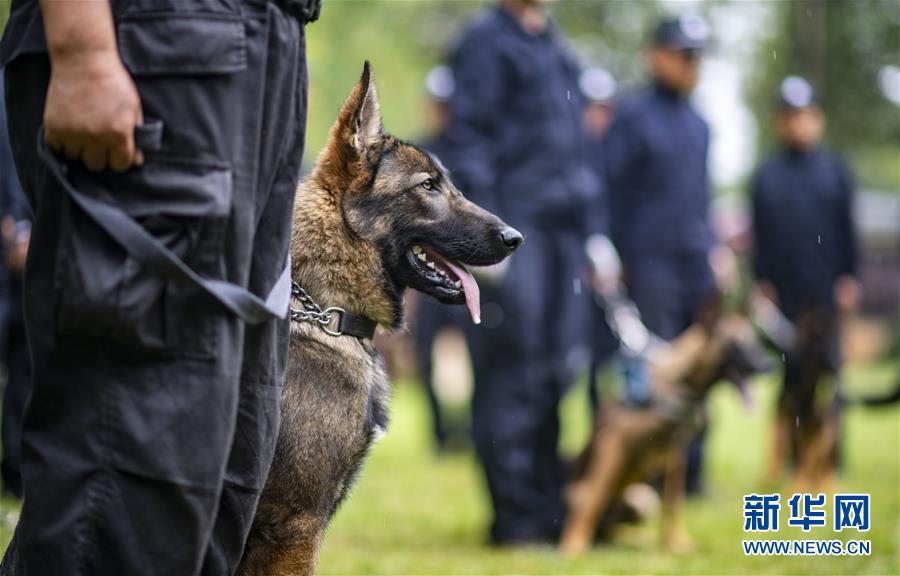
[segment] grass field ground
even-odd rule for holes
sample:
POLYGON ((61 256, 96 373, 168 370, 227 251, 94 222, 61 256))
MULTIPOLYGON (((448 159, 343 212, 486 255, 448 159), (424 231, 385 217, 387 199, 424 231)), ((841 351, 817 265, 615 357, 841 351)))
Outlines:
MULTIPOLYGON (((872 555, 864 557, 744 557, 741 546, 743 535, 742 495, 770 489, 760 482, 770 440, 770 423, 775 389, 772 378, 760 378, 754 385, 755 409, 746 410, 730 387, 720 386, 710 398, 710 433, 708 439, 708 493, 704 498, 688 502, 682 519, 694 543, 693 553, 675 556, 659 551, 657 522, 624 531, 615 543, 600 547, 581 558, 569 561, 551 549, 493 550, 485 545, 488 504, 479 470, 471 454, 436 457, 430 448, 424 398, 414 382, 402 382, 395 388, 390 431, 375 449, 347 503, 340 510, 325 539, 320 566, 320 574, 766 574, 900 574, 900 407, 873 409, 849 408, 844 425, 845 467, 837 489, 872 494, 871 530, 866 534, 834 533, 830 525, 805 535, 799 528, 785 527, 786 513, 783 509, 781 532, 771 538, 871 539, 872 555)), ((584 442, 588 423, 583 390, 575 389, 563 406, 564 422, 563 449, 570 454, 584 442)), ((846 387, 851 394, 884 390, 897 380, 896 366, 885 363, 874 367, 850 367, 846 387)), ((0 514, 0 550, 11 535, 12 503, 6 500, 0 514)))

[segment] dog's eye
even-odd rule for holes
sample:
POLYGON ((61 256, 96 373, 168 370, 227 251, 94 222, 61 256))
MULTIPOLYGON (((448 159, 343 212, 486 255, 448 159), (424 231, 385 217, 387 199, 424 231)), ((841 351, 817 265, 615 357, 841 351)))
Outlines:
POLYGON ((427 191, 431 191, 435 189, 435 184, 433 180, 434 179, 429 178, 424 181, 419 185, 427 191))

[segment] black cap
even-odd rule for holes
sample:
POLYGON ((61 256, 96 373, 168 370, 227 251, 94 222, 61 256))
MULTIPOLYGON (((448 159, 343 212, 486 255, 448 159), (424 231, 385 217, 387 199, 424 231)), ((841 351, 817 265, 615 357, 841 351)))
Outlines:
POLYGON ((796 110, 819 106, 820 102, 818 95, 812 85, 804 78, 797 76, 788 76, 781 82, 778 93, 777 100, 779 108, 783 110, 796 110))
POLYGON ((709 36, 709 28, 705 20, 700 15, 684 15, 675 19, 663 20, 657 27, 653 35, 653 42, 655 46, 673 48, 678 50, 693 51, 701 51, 706 48, 709 36))

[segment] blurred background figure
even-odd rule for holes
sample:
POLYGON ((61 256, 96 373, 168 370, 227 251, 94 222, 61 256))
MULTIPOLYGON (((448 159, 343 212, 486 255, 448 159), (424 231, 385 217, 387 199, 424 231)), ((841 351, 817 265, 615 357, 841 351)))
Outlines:
MULTIPOLYGON (((609 211, 604 172, 604 138, 613 119, 617 82, 608 70, 597 66, 583 71, 579 80, 579 87, 587 102, 584 112, 585 151, 587 164, 594 174, 597 185, 597 192, 589 213, 591 219, 590 232, 585 248, 590 265, 591 288, 597 295, 612 289, 620 282, 620 263, 609 240, 609 211)), ((593 416, 599 405, 598 375, 604 364, 614 356, 619 346, 606 321, 606 307, 598 300, 592 308, 590 330, 590 355, 588 376, 589 408, 593 416)))
MULTIPOLYGON (((708 215, 710 197, 707 168, 710 129, 689 100, 699 76, 700 59, 709 35, 706 22, 699 16, 687 15, 676 19, 664 20, 656 27, 646 52, 646 60, 653 82, 649 88, 620 106, 606 139, 604 168, 610 201, 612 238, 622 258, 627 289, 648 328, 662 339, 671 340, 692 323, 696 312, 716 289, 709 259, 714 240, 708 215)), ((626 372, 626 401, 639 405, 651 402, 649 382, 640 366, 632 365, 626 372)), ((686 487, 689 492, 699 492, 702 445, 699 440, 691 446, 686 487)))
MULTIPOLYGON (((617 90, 617 82, 613 76, 608 70, 598 67, 594 67, 585 70, 579 77, 579 86, 587 102, 584 114, 585 134, 589 144, 587 154, 589 158, 596 159, 602 158, 600 146, 612 120, 614 109, 614 100, 617 90)), ((597 172, 602 174, 600 161, 590 165, 597 172)))
POLYGON ((0 257, 0 358, 6 369, 6 382, 0 418, 0 445, 2 452, 0 463, 0 476, 3 491, 21 500, 23 493, 22 479, 20 468, 22 419, 29 394, 31 377, 30 356, 25 332, 22 301, 23 295, 23 272, 30 234, 31 214, 17 177, 8 138, 4 100, 3 75, 0 68, 0 226, 2 253, 0 257))
MULTIPOLYGON (((453 335, 456 350, 463 346, 462 331, 470 322, 465 308, 443 305, 429 298, 417 298, 412 329, 415 340, 416 368, 425 390, 431 418, 434 444, 438 452, 463 447, 468 443, 468 431, 466 425, 455 420, 443 404, 436 380, 434 359, 436 354, 435 343, 439 335, 453 335)), ((451 152, 447 142, 447 131, 450 121, 450 100, 454 91, 453 73, 449 66, 439 65, 430 70, 426 77, 425 88, 428 100, 425 123, 427 134, 421 145, 447 165, 452 165, 451 152)), ((467 358, 454 358, 453 385, 458 388, 464 387, 461 367, 466 365, 467 358)))
MULTIPOLYGON (((836 375, 841 367, 840 321, 858 308, 860 297, 856 234, 853 218, 854 183, 849 170, 839 157, 821 146, 826 118, 814 88, 804 78, 789 76, 780 85, 774 122, 781 148, 762 162, 752 184, 753 223, 755 243, 754 270, 759 294, 777 305, 794 326, 797 337, 795 346, 783 351, 785 358, 784 378, 778 404, 777 429, 769 474, 774 477, 780 474, 785 455, 797 449, 797 430, 806 428, 826 393, 818 386, 822 375, 836 375)), ((833 397, 837 388, 832 387, 828 395, 833 397)))
POLYGON ((782 148, 762 162, 752 184, 755 249, 754 268, 757 282, 763 294, 775 302, 790 319, 796 320, 801 313, 813 309, 829 313, 851 311, 858 306, 860 294, 857 273, 857 251, 852 217, 853 181, 849 170, 840 158, 820 145, 825 126, 825 116, 813 87, 803 78, 791 75, 781 83, 774 123, 782 148))
POLYGON ((498 214, 525 235, 527 247, 511 260, 508 270, 494 270, 482 275, 483 325, 470 330, 469 341, 474 370, 473 435, 494 505, 490 539, 499 546, 557 541, 565 511, 562 499, 563 471, 557 452, 559 428, 558 404, 574 374, 586 364, 585 332, 589 302, 582 280, 586 266, 582 245, 588 233, 587 208, 596 200, 596 183, 584 160, 583 101, 578 83, 579 68, 563 43, 562 33, 549 21, 546 1, 506 0, 477 17, 463 32, 451 61, 456 88, 451 101, 451 120, 447 138, 451 170, 456 184, 474 201, 498 214))

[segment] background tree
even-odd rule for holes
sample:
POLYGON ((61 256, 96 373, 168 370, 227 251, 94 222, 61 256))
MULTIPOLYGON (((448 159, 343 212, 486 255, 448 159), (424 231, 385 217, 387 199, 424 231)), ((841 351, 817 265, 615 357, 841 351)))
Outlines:
MULTIPOLYGON (((858 180, 865 186, 900 193, 900 107, 886 96, 881 79, 900 84, 900 78, 883 76, 887 67, 900 65, 900 3, 895 0, 814 1, 798 0, 772 4, 777 24, 767 39, 761 43, 749 99, 760 126, 759 146, 763 150, 771 148, 774 143, 770 120, 776 92, 781 79, 788 74, 798 74, 812 81, 823 98, 829 122, 827 137, 828 144, 844 153, 853 163, 858 180)), ((895 93, 900 90, 900 85, 895 85, 895 93)))

